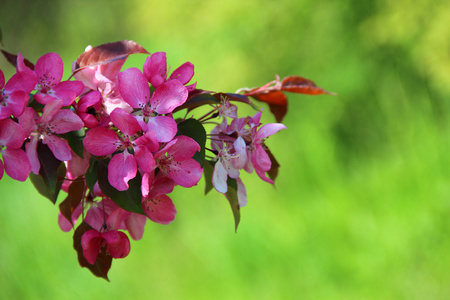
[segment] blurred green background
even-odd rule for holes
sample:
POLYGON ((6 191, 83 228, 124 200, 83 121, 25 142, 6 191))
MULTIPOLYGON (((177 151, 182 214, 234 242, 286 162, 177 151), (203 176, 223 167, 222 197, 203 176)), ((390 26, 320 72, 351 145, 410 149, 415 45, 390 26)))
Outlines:
MULTIPOLYGON (((34 191, 30 182, 16 182, 5 176, 0 183, 0 299, 400 299, 450 299, 450 121, 450 1, 371 0, 213 1, 116 1, 47 1, 3 0, 0 6, 0 22, 5 50, 14 53, 20 52, 33 62, 46 52, 59 52, 65 63, 65 74, 69 74, 71 64, 86 46, 126 39, 133 39, 151 52, 165 51, 173 70, 186 60, 194 63, 198 88, 234 93, 238 88, 259 86, 273 79, 275 74, 305 76, 338 96, 289 95, 289 113, 284 121, 288 128, 269 139, 267 143, 282 165, 275 188, 259 180, 255 174, 243 176, 248 192, 248 206, 241 210, 242 218, 237 235, 233 229, 234 223, 227 201, 215 191, 203 197, 203 181, 197 188, 176 190, 171 196, 178 210, 177 218, 169 227, 148 222, 143 240, 132 243, 131 253, 126 259, 114 261, 109 275, 111 283, 94 277, 88 270, 79 268, 70 233, 62 233, 57 226, 57 208, 34 191)), ((135 55, 126 65, 141 67, 146 56, 135 55)), ((9 79, 15 70, 1 58, 0 67, 9 79)), ((274 122, 266 107, 265 123, 274 122)), ((240 112, 255 113, 241 106, 240 112)))

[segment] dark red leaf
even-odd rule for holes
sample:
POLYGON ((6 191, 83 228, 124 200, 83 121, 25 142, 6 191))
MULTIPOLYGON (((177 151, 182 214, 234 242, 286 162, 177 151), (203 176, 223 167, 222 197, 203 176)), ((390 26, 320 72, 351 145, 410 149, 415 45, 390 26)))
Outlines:
POLYGON ((276 121, 281 123, 283 119, 287 112, 288 103, 286 95, 283 92, 279 91, 274 91, 266 93, 253 95, 251 96, 257 100, 267 103, 269 106, 270 110, 275 117, 276 121))
POLYGON ((68 190, 68 194, 66 198, 59 206, 60 211, 65 218, 72 224, 72 214, 75 209, 81 201, 85 192, 85 185, 84 178, 81 176, 72 181, 70 185, 68 190))
POLYGON ((95 276, 103 278, 108 281, 109 281, 107 274, 111 266, 112 262, 112 257, 107 253, 106 248, 102 248, 101 251, 98 255, 96 260, 94 264, 89 264, 85 258, 83 254, 83 250, 81 244, 81 239, 84 233, 91 229, 92 229, 86 222, 82 222, 74 232, 73 241, 74 241, 73 246, 76 251, 78 256, 78 260, 80 265, 89 269, 95 276))
POLYGON ((308 79, 298 76, 287 76, 282 80, 281 89, 283 91, 313 95, 328 94, 334 94, 316 86, 314 82, 308 79))
POLYGON ((128 40, 124 40, 116 42, 104 44, 94 47, 88 51, 85 52, 78 57, 76 61, 74 73, 84 68, 93 66, 106 64, 111 63, 115 61, 127 58, 131 54, 141 53, 145 54, 149 54, 149 52, 136 42, 128 40))
MULTIPOLYGON (((16 69, 17 67, 17 55, 12 54, 7 52, 3 50, 1 50, 1 51, 3 55, 9 63, 13 65, 16 69)), ((24 58, 24 62, 26 66, 30 68, 32 70, 34 70, 34 64, 32 63, 28 60, 24 58)))
POLYGON ((269 157, 271 162, 271 168, 267 173, 270 179, 274 181, 277 178, 280 165, 271 152, 267 147, 266 145, 265 147, 266 150, 265 150, 269 157))

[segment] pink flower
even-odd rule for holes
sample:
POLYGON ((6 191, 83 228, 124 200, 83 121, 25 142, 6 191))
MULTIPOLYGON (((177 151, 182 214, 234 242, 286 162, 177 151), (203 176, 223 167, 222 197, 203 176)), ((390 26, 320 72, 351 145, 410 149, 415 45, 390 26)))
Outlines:
POLYGON ((11 77, 9 81, 5 84, 5 78, 3 73, 0 69, 0 119, 5 119, 11 116, 17 117, 22 114, 28 102, 30 92, 34 89, 37 81, 36 75, 32 71, 28 71, 18 72, 11 77))
POLYGON ((141 214, 130 212, 119 207, 113 211, 106 220, 109 230, 113 230, 124 229, 128 231, 133 240, 139 240, 142 238, 147 218, 147 217, 141 214))
POLYGON ((187 100, 188 92, 186 88, 178 80, 171 80, 163 83, 150 95, 150 89, 147 80, 140 70, 136 68, 130 68, 118 74, 119 90, 124 100, 132 107, 137 110, 132 114, 136 117, 143 131, 154 131, 159 142, 168 142, 173 139, 177 131, 177 126, 172 117, 157 115, 160 114, 170 114, 177 107, 181 105, 187 100))
MULTIPOLYGON (((166 52, 156 52, 146 59, 143 68, 144 74, 153 87, 157 88, 165 82, 169 80, 176 79, 183 85, 187 84, 192 78, 194 74, 194 65, 189 62, 183 64, 175 70, 172 73, 168 79, 167 76, 167 67, 166 52)), ((196 88, 196 83, 193 84, 186 87, 190 93, 192 91, 196 88)))
POLYGON ((19 181, 25 181, 27 178, 31 170, 31 165, 28 158, 25 153, 21 148, 26 136, 25 132, 22 127, 11 119, 0 120, 0 153, 3 159, 3 163, 0 159, 0 180, 3 176, 4 171, 12 178, 19 181))
POLYGON ((102 94, 98 91, 94 90, 81 97, 77 103, 74 103, 77 115, 81 118, 84 123, 84 127, 91 128, 100 126, 102 127, 107 126, 110 120, 109 115, 106 111, 102 104, 102 94))
POLYGON ((129 254, 130 250, 130 242, 126 234, 122 232, 114 230, 108 231, 102 233, 96 230, 92 229, 84 233, 81 239, 81 245, 83 249, 83 254, 89 264, 94 264, 97 259, 98 254, 103 250, 110 254, 114 258, 124 258, 129 254))
POLYGON ((184 136, 178 136, 167 144, 162 150, 156 152, 154 156, 158 167, 162 172, 170 178, 177 184, 184 187, 191 187, 197 184, 202 175, 202 169, 200 165, 196 160, 192 158, 195 153, 201 149, 198 143, 190 137, 184 136))
POLYGON ((87 151, 96 156, 110 155, 117 151, 122 151, 113 156, 110 161, 108 167, 108 180, 112 186, 121 191, 128 189, 128 181, 135 177, 137 172, 138 167, 143 172, 150 172, 154 170, 155 164, 151 151, 156 151, 160 145, 154 140, 152 132, 139 137, 135 134, 141 129, 135 118, 130 115, 121 109, 117 108, 111 114, 111 119, 113 123, 120 131, 119 135, 114 131, 110 129, 102 127, 93 128, 88 131, 83 141, 83 143, 87 151))
POLYGON ((47 53, 39 58, 35 66, 35 70, 38 80, 38 92, 34 96, 37 102, 42 104, 46 104, 56 99, 62 100, 63 106, 71 105, 74 100, 82 93, 84 86, 81 81, 61 81, 63 74, 63 61, 57 53, 47 53))
POLYGON ((174 182, 170 179, 161 174, 161 171, 154 179, 152 183, 150 183, 150 188, 147 195, 143 196, 142 201, 142 206, 148 218, 154 222, 161 224, 167 224, 171 223, 174 219, 177 212, 175 207, 171 199, 166 195, 172 192, 174 188, 174 182))
POLYGON ((38 115, 32 108, 28 107, 20 117, 19 122, 27 133, 31 134, 30 142, 26 144, 26 151, 32 165, 32 169, 33 173, 38 174, 40 168, 40 164, 37 155, 37 143, 39 139, 42 139, 43 143, 48 145, 48 146, 58 160, 63 161, 67 161, 72 159, 71 150, 66 140, 61 139, 58 135, 73 131, 79 130, 83 127, 83 123, 79 117, 69 109, 61 109, 63 104, 61 100, 53 100, 44 106, 43 113, 40 117, 38 115))

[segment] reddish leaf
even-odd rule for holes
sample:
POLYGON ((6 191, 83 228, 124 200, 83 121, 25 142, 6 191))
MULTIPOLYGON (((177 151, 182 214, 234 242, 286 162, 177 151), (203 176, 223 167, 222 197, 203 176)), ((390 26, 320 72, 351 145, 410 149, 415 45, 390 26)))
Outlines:
POLYGON ((93 66, 106 64, 111 63, 115 61, 127 58, 131 54, 141 53, 146 54, 150 53, 140 45, 133 41, 125 40, 116 42, 104 44, 94 47, 80 55, 76 60, 74 73, 75 73, 84 68, 93 66))
POLYGON ((289 92, 307 94, 311 95, 330 94, 335 94, 330 92, 326 91, 321 88, 316 86, 314 82, 308 79, 302 77, 296 76, 286 76, 282 81, 281 90, 289 92))
POLYGON ((106 252, 106 247, 102 248, 100 253, 98 255, 96 260, 94 264, 89 264, 85 258, 83 254, 83 250, 81 244, 81 239, 84 233, 91 229, 92 229, 87 223, 83 222, 75 231, 73 238, 74 243, 73 244, 74 248, 77 252, 79 264, 83 267, 88 268, 95 276, 103 278, 108 281, 109 281, 107 274, 111 266, 112 262, 112 257, 106 252))
MULTIPOLYGON (((17 67, 17 55, 12 54, 7 52, 3 50, 1 50, 1 51, 3 55, 9 63, 13 65, 16 69, 17 67)), ((34 64, 29 61, 30 60, 24 59, 24 64, 32 70, 34 70, 34 64)))
POLYGON ((271 162, 271 168, 267 173, 270 179, 273 181, 277 178, 280 165, 271 152, 267 147, 266 145, 265 147, 266 150, 265 150, 269 157, 271 162))
POLYGON ((275 117, 276 121, 281 123, 283 119, 287 112, 288 103, 286 95, 283 92, 279 91, 273 91, 267 93, 252 95, 251 96, 257 100, 267 103, 268 103, 270 110, 275 117))
POLYGON ((72 214, 76 207, 78 206, 82 199, 85 191, 85 184, 84 180, 82 176, 80 176, 73 181, 70 185, 68 190, 68 194, 66 198, 59 206, 60 211, 65 218, 72 224, 72 214))

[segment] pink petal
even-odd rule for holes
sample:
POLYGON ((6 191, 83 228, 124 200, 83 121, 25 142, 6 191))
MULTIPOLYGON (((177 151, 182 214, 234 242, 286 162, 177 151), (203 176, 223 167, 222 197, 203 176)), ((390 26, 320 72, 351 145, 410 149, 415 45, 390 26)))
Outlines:
POLYGON ((37 122, 41 124, 50 122, 56 114, 62 107, 62 101, 60 100, 55 99, 45 105, 43 109, 43 113, 37 122))
POLYGON ((135 68, 129 68, 124 71, 120 72, 118 76, 118 80, 119 90, 124 100, 130 105, 134 108, 138 108, 142 105, 146 105, 149 101, 150 97, 150 89, 147 81, 145 77, 139 69, 135 68))
POLYGON ((134 148, 134 153, 139 169, 143 172, 150 172, 154 170, 156 165, 156 163, 151 152, 149 151, 147 147, 143 146, 138 146, 134 148))
POLYGON ((70 147, 67 141, 60 138, 55 135, 44 135, 43 143, 48 145, 48 146, 56 158, 61 161, 67 161, 72 159, 72 152, 70 147))
POLYGON ((50 123, 52 127, 53 132, 60 134, 66 133, 72 131, 76 131, 82 129, 84 125, 83 121, 72 111, 67 109, 63 109, 58 111, 51 121, 50 123))
POLYGON ((123 133, 126 135, 130 136, 141 130, 141 128, 138 122, 135 117, 126 112, 122 109, 120 108, 116 108, 111 112, 110 116, 111 120, 116 127, 123 133))
POLYGON ((0 119, 5 119, 10 117, 13 113, 12 107, 11 107, 7 105, 0 105, 0 119))
POLYGON ((172 142, 167 144, 165 148, 155 154, 155 157, 165 151, 166 151, 173 156, 174 160, 183 160, 187 159, 192 158, 195 153, 201 149, 198 143, 193 139, 189 137, 185 136, 178 136, 172 142))
POLYGON ((35 67, 35 71, 38 78, 38 84, 45 86, 54 86, 60 82, 63 75, 63 61, 57 53, 47 53, 39 58, 36 63, 35 67))
POLYGON ((174 181, 167 177, 161 172, 160 171, 156 177, 155 177, 153 182, 150 182, 151 186, 149 194, 149 198, 153 198, 157 196, 168 194, 170 194, 173 190, 175 186, 175 185, 174 181))
POLYGON ((40 162, 38 158, 37 151, 37 145, 39 138, 37 135, 35 135, 31 137, 30 142, 26 143, 25 145, 26 149, 26 153, 32 167, 32 171, 35 175, 39 174, 40 166, 40 162))
POLYGON ((18 117, 22 114, 25 109, 25 108, 28 103, 28 94, 22 91, 15 91, 15 92, 8 95, 8 97, 7 101, 4 101, 9 108, 11 109, 11 113, 6 117, 8 117, 11 115, 15 116, 13 117, 18 117))
POLYGON ((154 171, 146 173, 144 173, 142 175, 141 188, 141 193, 143 197, 147 197, 149 194, 150 189, 154 179, 154 171))
POLYGON ((136 176, 137 170, 136 160, 134 156, 125 151, 125 152, 114 155, 110 161, 108 167, 108 179, 110 184, 119 191, 123 191, 129 189, 128 181, 132 179, 136 176))
POLYGON ((144 64, 143 69, 145 76, 152 86, 156 88, 163 84, 167 78, 167 71, 166 52, 154 52, 151 56, 147 58, 144 64))
POLYGON ((239 207, 243 207, 247 205, 247 197, 246 190, 245 186, 240 178, 236 178, 237 186, 237 191, 238 197, 239 207))
POLYGON ((131 213, 129 217, 125 220, 125 224, 128 231, 128 232, 133 240, 139 240, 142 238, 146 223, 147 217, 143 215, 135 213, 131 213))
POLYGON ((21 126, 17 123, 10 119, 0 120, 0 144, 9 148, 20 148, 22 145, 26 136, 25 132, 21 126))
POLYGON ((156 112, 160 114, 165 114, 170 113, 177 107, 183 104, 187 99, 188 95, 188 91, 186 87, 177 80, 171 80, 164 83, 155 90, 150 100, 151 103, 156 112))
POLYGON ((31 165, 25 152, 21 149, 10 149, 6 148, 8 149, 0 150, 2 154, 4 163, 5 171, 11 178, 22 182, 26 180, 28 176, 31 171, 31 165))
POLYGON ((97 127, 89 130, 86 135, 83 141, 83 144, 87 151, 94 155, 98 156, 107 155, 111 154, 116 151, 119 142, 120 142, 117 136, 116 132, 110 129, 102 127, 97 127))
POLYGON ((37 78, 35 73, 31 71, 25 71, 21 72, 18 72, 12 76, 6 84, 5 88, 5 92, 10 93, 17 91, 22 91, 26 93, 28 95, 35 87, 37 82, 37 78))
POLYGON ((192 78, 194 74, 194 66, 191 62, 186 62, 179 67, 175 70, 173 72, 169 78, 170 79, 176 79, 182 83, 184 85, 189 82, 192 78))
POLYGON ((147 131, 153 131, 156 135, 157 141, 162 143, 171 141, 177 133, 177 125, 175 121, 172 117, 162 116, 157 116, 155 117, 150 117, 148 121, 147 127, 147 131))
POLYGON ((184 187, 191 187, 196 185, 201 178, 203 170, 198 162, 193 159, 186 159, 188 160, 178 161, 167 166, 167 176, 169 177, 177 184, 184 187))
POLYGON ((125 210, 119 207, 113 211, 108 217, 106 221, 108 228, 114 230, 125 229, 124 224, 124 220, 130 216, 131 212, 125 210))
POLYGON ((156 152, 159 148, 159 144, 157 140, 157 138, 155 132, 151 131, 148 131, 142 136, 133 141, 137 146, 142 145, 144 146, 152 152, 156 152))
POLYGON ((123 258, 127 256, 129 254, 130 250, 130 242, 126 234, 122 232, 112 230, 114 231, 109 231, 102 234, 103 239, 105 239, 107 243, 107 250, 112 257, 115 258, 123 258))
POLYGON ((93 229, 86 231, 83 235, 81 239, 81 245, 83 249, 83 255, 88 262, 90 264, 94 264, 96 260, 101 247, 102 239, 103 241, 102 235, 101 233, 93 229))
POLYGON ((215 189, 220 193, 226 193, 228 189, 227 182, 227 172, 223 165, 221 161, 219 161, 215 163, 212 179, 212 183, 215 189))
POLYGON ((274 134, 283 129, 287 129, 287 128, 284 124, 278 123, 269 123, 271 124, 266 124, 261 127, 257 132, 255 138, 255 140, 263 139, 268 137, 274 134))
POLYGON ((31 107, 27 107, 19 118, 19 124, 21 125, 25 132, 27 136, 32 132, 36 130, 37 128, 35 118, 38 117, 37 113, 31 107))
POLYGON ((154 222, 166 225, 167 224, 171 223, 174 219, 177 212, 175 207, 172 201, 167 195, 161 195, 153 198, 148 198, 143 200, 142 204, 144 211, 150 220, 154 222))

